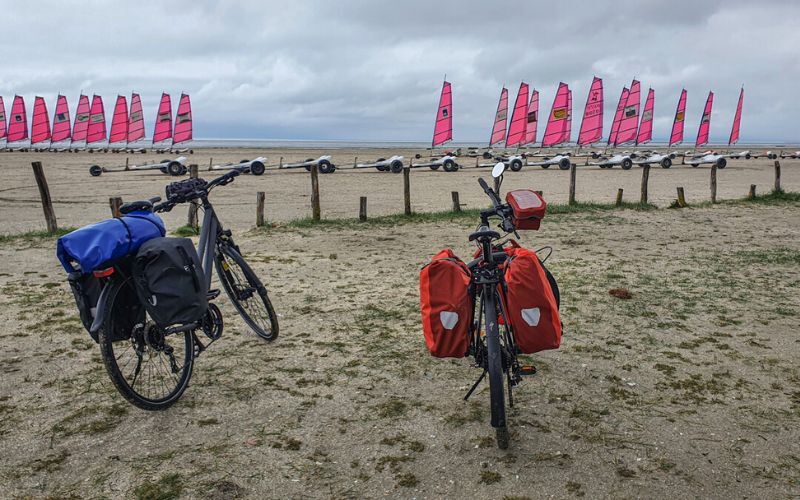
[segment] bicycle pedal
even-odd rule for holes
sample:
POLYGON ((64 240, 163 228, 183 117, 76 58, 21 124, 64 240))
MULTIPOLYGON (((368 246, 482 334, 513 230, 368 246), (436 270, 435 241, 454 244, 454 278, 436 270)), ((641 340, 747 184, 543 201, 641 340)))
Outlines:
POLYGON ((221 291, 218 289, 212 289, 207 291, 207 300, 211 300, 215 299, 220 295, 221 291))
POLYGON ((531 376, 536 374, 537 370, 535 366, 533 365, 522 365, 520 368, 520 375, 523 376, 531 376))

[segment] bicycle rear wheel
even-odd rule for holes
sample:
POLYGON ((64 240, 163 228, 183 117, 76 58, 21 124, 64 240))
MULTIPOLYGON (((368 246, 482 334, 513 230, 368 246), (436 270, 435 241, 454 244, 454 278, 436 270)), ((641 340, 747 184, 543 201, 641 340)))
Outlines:
POLYGON ((505 410, 504 379, 498 320, 496 308, 496 295, 491 288, 488 294, 484 289, 484 312, 487 349, 488 374, 490 389, 491 415, 491 425, 495 428, 497 444, 500 449, 508 449, 509 441, 505 410))
POLYGON ((278 337, 279 329, 277 318, 268 296, 267 291, 257 276, 237 250, 229 245, 224 244, 219 247, 215 261, 218 276, 228 296, 242 318, 258 336, 267 341, 271 341, 278 337))
POLYGON ((194 351, 194 339, 191 332, 167 335, 150 319, 136 292, 132 277, 112 282, 106 307, 97 314, 103 314, 103 324, 98 337, 103 361, 108 374, 120 394, 137 407, 148 411, 165 410, 177 401, 186 389, 193 369, 194 351))

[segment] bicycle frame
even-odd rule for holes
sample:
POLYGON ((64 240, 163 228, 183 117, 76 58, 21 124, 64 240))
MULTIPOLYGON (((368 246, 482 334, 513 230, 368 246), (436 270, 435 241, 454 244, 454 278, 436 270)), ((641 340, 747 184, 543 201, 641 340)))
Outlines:
POLYGON ((221 225, 211 204, 205 196, 201 199, 204 212, 203 221, 201 227, 200 236, 197 249, 204 275, 206 290, 210 290, 213 271, 213 260, 215 253, 215 248, 218 236, 221 231, 221 225))

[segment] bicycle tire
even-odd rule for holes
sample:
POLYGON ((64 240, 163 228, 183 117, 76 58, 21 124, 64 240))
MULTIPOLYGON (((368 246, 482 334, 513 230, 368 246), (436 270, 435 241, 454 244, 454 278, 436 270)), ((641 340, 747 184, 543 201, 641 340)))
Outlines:
POLYGON ((509 446, 509 440, 506 421, 502 358, 495 292, 491 289, 488 294, 484 293, 484 315, 487 346, 487 365, 490 390, 491 424, 495 429, 498 448, 505 449, 509 446))
POLYGON ((270 342, 278 338, 279 328, 278 321, 266 289, 257 276, 237 250, 229 245, 220 245, 215 260, 215 265, 219 279, 231 302, 247 325, 263 340, 270 342), (254 296, 253 291, 257 293, 259 300, 252 301, 252 305, 246 305, 254 296), (242 277, 248 286, 244 288, 242 277), (256 314, 260 315, 257 319, 252 316, 256 314), (236 272, 235 267, 238 267, 240 272, 236 272))
MULTIPOLYGON (((101 355, 105 368, 114 386, 125 399, 138 408, 149 411, 163 411, 170 407, 179 399, 186 389, 192 374, 194 358, 194 339, 191 333, 175 334, 176 338, 182 335, 184 339, 183 365, 180 376, 176 381, 175 387, 163 397, 155 398, 142 394, 135 389, 137 383, 138 373, 134 374, 132 382, 128 381, 123 372, 125 367, 120 367, 114 345, 130 342, 133 322, 141 322, 147 318, 144 307, 139 300, 135 290, 132 277, 112 282, 106 307, 98 313, 103 315, 103 326, 99 332, 98 340, 100 345, 101 355)), ((159 375, 162 369, 166 369, 166 374, 169 375, 170 365, 159 365, 159 375)))

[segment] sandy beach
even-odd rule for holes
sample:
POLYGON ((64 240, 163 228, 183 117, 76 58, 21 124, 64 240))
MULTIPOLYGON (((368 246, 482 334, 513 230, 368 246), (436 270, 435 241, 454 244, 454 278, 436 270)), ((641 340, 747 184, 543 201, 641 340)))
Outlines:
MULTIPOLYGON (((126 156, 131 165, 159 160, 170 155, 142 154, 0 152, 0 167, 5 179, 0 190, 0 233, 7 234, 44 229, 44 223, 38 191, 30 165, 32 161, 42 161, 59 223, 63 227, 78 227, 104 218, 109 214, 108 199, 115 196, 131 201, 164 194, 164 186, 175 179, 155 171, 108 173, 94 178, 87 173, 90 165, 109 167, 125 165, 126 156)), ((266 156, 268 165, 298 161, 331 153, 338 168, 335 173, 320 176, 322 218, 351 218, 357 216, 360 196, 368 197, 368 215, 387 215, 403 211, 403 175, 369 169, 352 169, 355 157, 360 162, 399 154, 404 156, 406 166, 419 150, 353 149, 319 150, 287 149, 283 150, 203 149, 187 155, 187 164, 198 164, 201 177, 208 179, 220 174, 207 171, 210 161, 217 164, 266 156)), ((232 184, 215 192, 212 199, 224 222, 231 227, 245 229, 255 224, 256 191, 266 192, 266 219, 272 221, 287 221, 310 216, 311 177, 304 169, 268 170, 263 176, 243 176, 232 184)), ((452 206, 451 191, 459 191, 461 203, 473 208, 485 205, 485 196, 476 183, 478 177, 490 178, 489 168, 474 168, 477 159, 463 156, 458 159, 464 169, 451 173, 415 167, 411 172, 411 208, 416 212, 449 210, 452 206)), ((710 166, 680 165, 679 158, 671 169, 652 167, 650 171, 649 200, 659 206, 668 206, 676 197, 676 186, 684 187, 689 204, 709 200, 710 166)), ((625 201, 639 201, 642 174, 638 165, 627 171, 580 165, 577 173, 576 196, 579 201, 613 202, 619 188, 623 188, 625 201)), ((756 184, 759 194, 771 190, 774 182, 773 161, 762 157, 749 160, 728 160, 728 167, 718 172, 718 199, 733 199, 745 196, 751 184, 756 184)), ((568 200, 569 172, 530 166, 519 172, 508 172, 502 189, 527 188, 543 191, 548 202, 563 203, 568 200)), ((786 191, 800 191, 800 160, 783 159, 782 184, 786 191)), ((164 217, 171 228, 185 223, 185 210, 177 209, 164 217)), ((579 157, 574 163, 582 164, 585 160, 579 157)))

